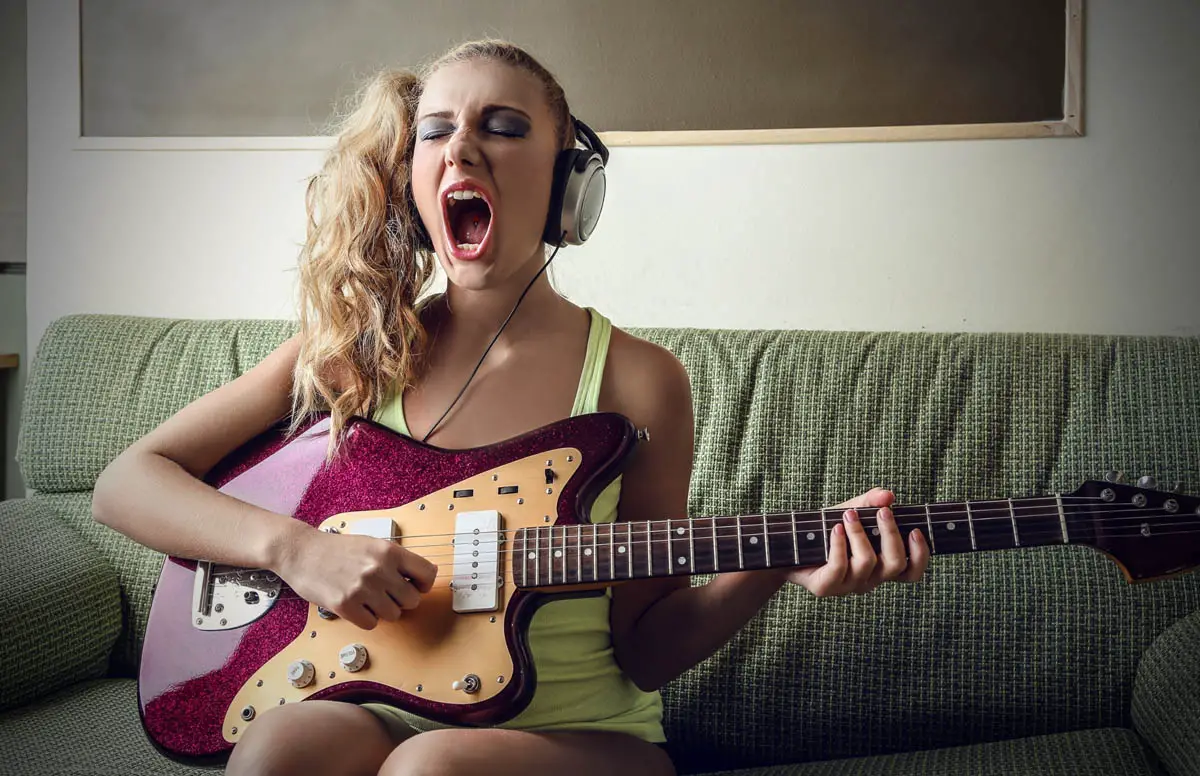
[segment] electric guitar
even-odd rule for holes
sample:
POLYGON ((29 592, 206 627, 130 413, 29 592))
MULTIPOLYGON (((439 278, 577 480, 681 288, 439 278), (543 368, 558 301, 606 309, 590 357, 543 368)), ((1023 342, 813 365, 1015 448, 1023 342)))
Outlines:
MULTIPOLYGON (((537 680, 525 633, 537 607, 562 595, 600 594, 612 584, 645 578, 824 564, 832 528, 842 518, 840 509, 724 517, 591 524, 587 519, 592 501, 617 475, 642 436, 621 414, 597 413, 567 419, 495 445, 462 451, 427 446, 363 418, 351 419, 342 452, 328 465, 325 460, 329 421, 326 415, 289 440, 278 427, 250 441, 218 464, 205 480, 225 493, 332 533, 365 534, 393 541, 439 565, 438 579, 418 607, 367 632, 298 597, 273 572, 167 557, 155 588, 139 672, 139 704, 144 729, 157 748, 173 758, 190 761, 222 760, 256 719, 278 706, 313 699, 386 702, 437 721, 481 727, 511 719, 530 703, 537 680)), ((1114 557, 1131 583, 1171 575, 1200 566, 1200 499, 1159 491, 1146 477, 1136 486, 1109 481, 1088 481, 1072 494, 892 507, 899 529, 923 531, 933 555, 1063 544, 1087 545, 1114 557)), ((880 548, 875 508, 859 508, 860 518, 877 553, 880 548)))

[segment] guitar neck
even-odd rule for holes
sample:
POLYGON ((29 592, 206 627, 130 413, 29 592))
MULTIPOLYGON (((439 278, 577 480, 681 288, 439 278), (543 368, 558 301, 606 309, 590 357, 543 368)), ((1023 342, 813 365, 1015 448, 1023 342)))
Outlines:
MULTIPOLYGON (((826 561, 832 532, 845 510, 835 508, 815 511, 723 517, 553 526, 523 529, 513 537, 514 575, 519 588, 616 582, 656 577, 819 565, 826 561)), ((1058 544, 1092 544, 1094 529, 1062 496, 896 506, 892 508, 902 538, 914 529, 923 533, 932 554, 942 555, 1058 544)), ((862 507, 856 510, 875 552, 882 550, 877 518, 878 509, 862 507)))

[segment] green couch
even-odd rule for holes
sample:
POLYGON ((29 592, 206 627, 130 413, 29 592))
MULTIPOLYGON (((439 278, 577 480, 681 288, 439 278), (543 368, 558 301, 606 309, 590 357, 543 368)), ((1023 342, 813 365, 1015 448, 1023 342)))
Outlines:
MULTIPOLYGON (((1113 560, 1084 546, 1054 547, 935 557, 922 585, 885 585, 868 596, 818 599, 791 585, 717 654, 665 688, 666 724, 682 771, 826 776, 856 774, 1200 774, 1200 573, 1129 585, 1113 560)), ((1200 338, 655 329, 634 332, 672 348, 691 374, 698 426, 690 508, 694 517, 830 505, 879 484, 892 487, 903 504, 1067 492, 1111 469, 1151 475, 1200 494, 1200 338)), ((0 773, 28 774, 208 774, 157 755, 140 731, 134 679, 150 598, 162 557, 91 521, 91 487, 102 468, 128 444, 190 400, 239 375, 291 332, 282 321, 202 321, 83 315, 60 319, 44 335, 28 382, 18 457, 32 496, 0 505, 0 773)))

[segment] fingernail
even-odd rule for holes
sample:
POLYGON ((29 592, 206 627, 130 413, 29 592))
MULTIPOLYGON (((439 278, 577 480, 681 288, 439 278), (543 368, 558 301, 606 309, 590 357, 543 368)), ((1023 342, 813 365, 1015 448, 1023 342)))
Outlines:
POLYGON ((877 515, 877 519, 885 522, 891 519, 891 514, 889 510, 885 507, 878 510, 877 515))
POLYGON ((844 514, 844 519, 847 524, 851 524, 858 521, 858 516, 855 510, 849 508, 844 514))

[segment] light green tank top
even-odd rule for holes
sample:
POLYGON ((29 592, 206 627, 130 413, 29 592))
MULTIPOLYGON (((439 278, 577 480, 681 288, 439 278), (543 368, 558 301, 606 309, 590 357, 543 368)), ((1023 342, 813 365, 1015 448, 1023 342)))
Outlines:
MULTIPOLYGON (((640 690, 620 669, 615 660, 609 620, 611 600, 611 587, 604 595, 558 601, 542 605, 532 620, 527 634, 537 673, 537 687, 530 705, 515 718, 497 727, 527 730, 597 730, 623 732, 653 743, 664 742, 661 694, 640 690)), ((587 350, 571 416, 596 412, 611 333, 611 321, 590 307, 590 320, 587 350)), ((384 704, 363 704, 390 725, 399 723, 418 730, 449 727, 384 704)), ((616 520, 621 481, 619 476, 595 499, 590 516, 591 523, 610 523, 616 520)), ((373 415, 374 421, 411 437, 404 417, 401 396, 391 396, 373 415)))

